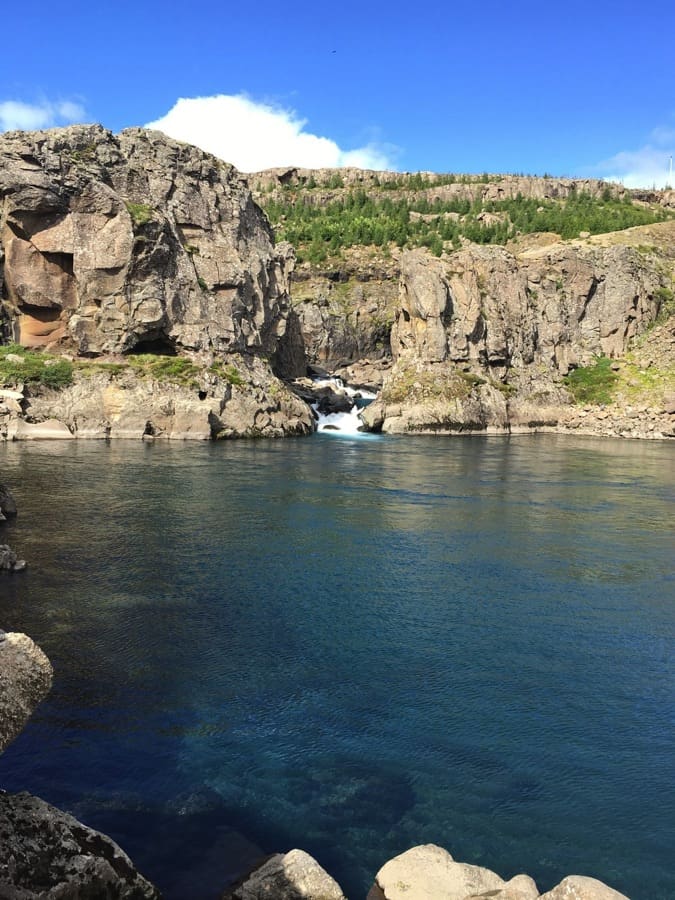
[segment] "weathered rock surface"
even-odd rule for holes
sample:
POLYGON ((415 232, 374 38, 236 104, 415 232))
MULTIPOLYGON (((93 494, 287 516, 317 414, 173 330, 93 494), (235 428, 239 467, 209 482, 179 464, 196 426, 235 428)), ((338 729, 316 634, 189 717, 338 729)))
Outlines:
MULTIPOLYGON (((99 126, 76 126, 35 133, 14 132, 0 136, 0 315, 6 336, 27 347, 118 360, 122 354, 142 352, 189 356, 203 372, 226 367, 235 356, 250 375, 219 391, 202 386, 221 421, 220 434, 292 434, 312 431, 311 414, 291 395, 282 393, 273 372, 286 379, 305 374, 304 348, 297 317, 290 305, 289 278, 295 259, 290 245, 274 245, 271 228, 240 174, 231 166, 194 148, 142 129, 130 129, 116 137, 99 126)), ((21 389, 0 398, 0 431, 19 440, 50 437, 137 435, 136 422, 116 428, 107 411, 130 399, 107 395, 102 406, 97 383, 80 379, 80 389, 38 401, 32 387, 30 409, 21 389)), ((162 392, 156 385, 135 391, 136 419, 161 420, 155 432, 176 437, 207 437, 215 430, 203 400, 171 390, 162 392)))
POLYGON ((225 892, 222 900, 292 900, 345 900, 344 894, 338 884, 312 857, 302 850, 295 849, 287 853, 275 855, 254 871, 239 885, 225 892))
POLYGON ((387 862, 377 873, 375 883, 368 895, 368 900, 464 900, 470 896, 501 889, 504 884, 504 880, 488 869, 454 861, 451 855, 441 847, 430 844, 415 847, 387 862))
POLYGON ((52 681, 52 668, 50 662, 40 648, 26 635, 18 633, 8 633, 0 632, 0 753, 21 732, 34 709, 50 690, 52 681))
POLYGON ((14 900, 140 900, 159 900, 160 893, 139 874, 127 856, 110 838, 83 825, 71 816, 26 793, 12 795, 0 793, 0 896, 14 900))
MULTIPOLYGON (((574 242, 532 247, 516 254, 502 247, 470 245, 440 260, 422 249, 401 254, 400 309, 390 335, 395 366, 385 380, 379 401, 363 417, 369 427, 397 433, 435 431, 512 430, 555 427, 563 421, 571 400, 561 379, 571 368, 590 364, 596 356, 623 357, 633 341, 656 320, 668 278, 661 261, 629 245, 574 242)), ((673 223, 653 227, 673 235, 673 223)), ((667 431, 656 428, 656 436, 668 435, 667 431)))
POLYGON ((629 900, 626 896, 614 890, 596 879, 584 876, 568 876, 559 885, 541 896, 541 900, 629 900))
POLYGON ((162 342, 172 348, 275 353, 286 326, 288 306, 288 276, 293 258, 289 246, 274 247, 270 227, 239 173, 231 166, 188 145, 176 143, 161 134, 133 128, 116 137, 99 126, 78 126, 35 133, 15 132, 0 136, 0 231, 3 254, 3 300, 15 339, 29 347, 60 342, 84 354, 125 351, 147 342, 162 342))

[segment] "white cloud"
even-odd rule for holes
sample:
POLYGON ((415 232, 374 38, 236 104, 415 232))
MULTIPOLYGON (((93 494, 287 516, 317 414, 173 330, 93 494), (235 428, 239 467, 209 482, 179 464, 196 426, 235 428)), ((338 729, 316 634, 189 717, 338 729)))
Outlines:
POLYGON ((172 138, 193 144, 231 163, 244 172, 252 172, 271 167, 294 166, 310 168, 354 166, 381 170, 394 168, 389 156, 394 148, 382 147, 374 143, 345 152, 334 140, 304 131, 307 122, 293 111, 254 101, 243 95, 218 95, 208 97, 180 99, 166 115, 146 126, 163 132, 172 138))
POLYGON ((649 136, 648 142, 638 149, 631 151, 623 151, 604 161, 597 166, 598 171, 608 180, 621 182, 628 188, 664 188, 669 182, 669 161, 671 156, 675 154, 675 128, 662 126, 653 130, 649 136))
POLYGON ((34 104, 30 104, 14 100, 0 101, 0 131, 17 130, 35 130, 53 127, 57 125, 70 124, 83 119, 85 114, 84 108, 78 103, 71 101, 64 101, 52 102, 45 100, 34 104))

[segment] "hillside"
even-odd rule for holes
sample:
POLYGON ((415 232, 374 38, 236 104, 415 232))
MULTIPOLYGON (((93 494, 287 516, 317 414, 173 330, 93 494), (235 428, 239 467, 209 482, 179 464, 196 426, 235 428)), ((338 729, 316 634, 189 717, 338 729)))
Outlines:
POLYGON ((255 198, 265 207, 278 237, 293 241, 298 257, 291 292, 309 360, 384 390, 365 418, 371 428, 408 432, 563 427, 618 434, 671 435, 673 379, 669 318, 674 312, 673 275, 675 267, 675 192, 632 191, 599 181, 488 175, 471 176, 290 169, 265 171, 251 177, 255 198), (663 350, 650 364, 648 375, 641 375, 640 348, 658 322, 663 350), (606 391, 593 396, 577 384, 591 379, 604 358, 613 361, 606 391))

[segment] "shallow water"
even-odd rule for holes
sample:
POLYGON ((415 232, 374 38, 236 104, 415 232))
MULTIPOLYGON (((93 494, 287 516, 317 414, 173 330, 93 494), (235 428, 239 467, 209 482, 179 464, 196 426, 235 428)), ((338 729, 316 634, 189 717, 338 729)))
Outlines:
POLYGON ((79 443, 0 446, 0 471, 15 493, 21 514, 3 537, 30 562, 26 574, 0 579, 0 627, 27 631, 45 648, 56 669, 54 690, 24 733, 0 759, 0 786, 10 790, 28 789, 114 836, 170 900, 213 897, 261 852, 304 847, 338 878, 352 900, 363 897, 382 862, 416 843, 433 842, 447 847, 457 859, 490 867, 506 877, 526 870, 544 891, 570 872, 594 875, 637 900, 675 897, 675 790, 674 682, 675 578, 673 574, 675 447, 671 444, 587 439, 542 435, 505 438, 306 439, 193 446, 79 443))

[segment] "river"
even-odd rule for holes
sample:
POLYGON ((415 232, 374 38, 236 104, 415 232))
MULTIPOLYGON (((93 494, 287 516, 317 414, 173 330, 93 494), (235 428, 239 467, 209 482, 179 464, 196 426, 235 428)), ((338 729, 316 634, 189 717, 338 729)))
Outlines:
POLYGON ((0 578, 0 628, 27 631, 50 656, 56 672, 53 692, 0 761, 0 785, 9 790, 27 789, 113 836, 169 900, 213 898, 261 853, 300 847, 315 855, 354 900, 364 897, 376 871, 388 859, 418 842, 444 845, 456 859, 493 868, 505 878, 525 870, 546 890, 570 873, 593 875, 637 900, 675 897, 675 734, 674 444, 538 435, 503 437, 351 438, 317 434, 314 438, 190 445, 82 442, 1 445, 0 471, 19 502, 20 516, 2 535, 30 565, 26 573, 0 578))

